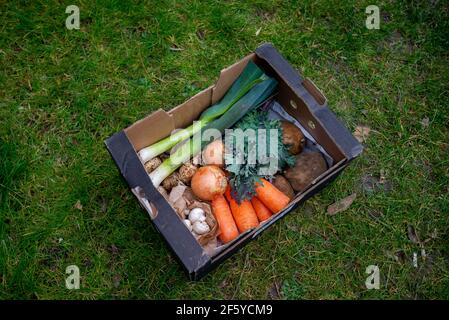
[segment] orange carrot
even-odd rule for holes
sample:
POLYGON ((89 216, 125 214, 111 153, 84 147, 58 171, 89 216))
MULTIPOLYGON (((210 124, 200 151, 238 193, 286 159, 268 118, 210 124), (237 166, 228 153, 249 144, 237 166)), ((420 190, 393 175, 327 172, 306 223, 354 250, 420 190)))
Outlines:
POLYGON ((270 218, 272 215, 271 211, 256 197, 254 197, 251 199, 251 203, 255 211, 260 222, 264 221, 270 218))
POLYGON ((287 206, 290 201, 288 197, 273 185, 266 180, 261 178, 262 183, 256 186, 256 193, 259 200, 269 209, 276 214, 287 206))
POLYGON ((230 205, 232 214, 239 230, 242 233, 249 229, 253 228, 258 226, 259 222, 256 213, 253 208, 251 202, 247 200, 241 202, 240 206, 235 199, 233 199, 230 193, 230 189, 228 186, 227 192, 226 190, 225 195, 230 205))
POLYGON ((220 232, 219 236, 220 240, 224 243, 230 242, 239 235, 239 233, 233 217, 229 206, 224 196, 222 195, 217 195, 212 201, 212 209, 215 217, 218 223, 220 232))

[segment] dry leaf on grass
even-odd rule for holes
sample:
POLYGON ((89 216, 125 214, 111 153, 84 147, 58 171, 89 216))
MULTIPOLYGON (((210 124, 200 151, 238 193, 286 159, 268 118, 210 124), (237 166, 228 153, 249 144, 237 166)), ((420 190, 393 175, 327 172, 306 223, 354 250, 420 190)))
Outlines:
POLYGON ((399 250, 395 252, 394 257, 397 262, 401 263, 405 263, 407 261, 407 257, 404 251, 403 250, 399 250))
POLYGON ((393 186, 391 182, 387 180, 385 172, 385 170, 381 170, 380 176, 378 177, 374 177, 373 175, 369 174, 364 175, 361 179, 361 189, 365 192, 369 193, 381 191, 390 192, 393 188, 393 186))
POLYGON ((82 210, 83 208, 82 204, 81 203, 79 199, 75 204, 74 207, 75 208, 79 210, 82 210))
POLYGON ((282 281, 277 280, 275 281, 274 281, 272 285, 269 289, 268 294, 268 298, 272 300, 278 300, 282 298, 281 287, 282 289, 282 281))
POLYGON ((117 246, 113 244, 114 245, 111 245, 108 249, 113 255, 117 255, 119 252, 119 250, 117 246))
POLYGON ((260 34, 262 27, 261 27, 256 31, 255 35, 256 37, 260 34))
POLYGON ((103 198, 101 200, 101 206, 100 211, 104 213, 105 212, 107 211, 108 202, 107 199, 103 198))
POLYGON ((419 244, 420 242, 419 236, 418 235, 415 229, 412 225, 408 225, 407 227, 407 231, 408 237, 410 241, 416 244, 419 244))
POLYGON ((334 215, 347 209, 348 209, 351 204, 352 204, 356 197, 356 193, 354 193, 349 196, 344 198, 337 202, 336 202, 328 207, 327 210, 327 214, 330 215, 334 215))
POLYGON ((365 142, 367 139, 369 135, 371 130, 370 127, 366 126, 357 126, 353 134, 356 139, 361 143, 365 142))
POLYGON ((197 36, 199 40, 204 40, 205 38, 205 31, 201 30, 198 30, 196 33, 197 36))

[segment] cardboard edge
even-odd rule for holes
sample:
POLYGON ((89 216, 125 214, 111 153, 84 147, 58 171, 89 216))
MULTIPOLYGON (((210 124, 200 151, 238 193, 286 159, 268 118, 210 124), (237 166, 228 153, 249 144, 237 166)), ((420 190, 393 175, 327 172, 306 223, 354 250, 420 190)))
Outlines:
MULTIPOLYGON (((218 256, 210 257, 203 251, 200 245, 196 242, 201 249, 201 255, 195 255, 194 259, 195 263, 185 263, 177 251, 173 250, 169 241, 164 233, 155 225, 177 257, 188 272, 190 280, 198 280, 222 262, 248 243, 257 237, 272 225, 285 216, 336 178, 352 159, 356 157, 362 152, 363 148, 360 144, 357 145, 353 145, 346 162, 339 168, 335 172, 331 172, 328 176, 325 176, 314 185, 301 195, 299 199, 290 205, 270 222, 266 224, 260 229, 257 228, 250 232, 240 241, 221 252, 218 256)), ((308 90, 303 85, 304 80, 278 52, 271 44, 264 44, 259 47, 255 51, 239 61, 221 71, 219 78, 214 86, 210 86, 198 94, 209 90, 210 96, 210 102, 208 106, 219 100, 221 98, 241 72, 249 60, 259 58, 257 52, 263 48, 276 54, 281 58, 281 63, 285 65, 287 73, 291 73, 299 82, 293 84, 283 79, 286 84, 302 99, 307 95, 321 107, 319 109, 312 106, 307 105, 312 113, 327 131, 327 127, 333 120, 331 114, 337 119, 330 110, 327 109, 327 101, 322 105, 317 102, 317 98, 308 90), (317 110, 328 110, 319 116, 317 110)), ((138 150, 129 140, 125 131, 129 128, 115 134, 105 141, 106 146, 111 154, 123 177, 127 180, 131 188, 131 184, 126 176, 126 170, 122 170, 114 156, 111 150, 111 139, 119 134, 124 134, 130 145, 138 150)), ((154 190, 146 188, 150 194, 163 198, 150 181, 150 185, 154 190)), ((160 108, 165 114, 169 115, 173 123, 177 122, 173 118, 173 110, 184 105, 183 104, 166 112, 160 108)), ((344 126, 340 124, 341 128, 337 126, 336 130, 347 130, 344 126)), ((152 116, 154 112, 145 118, 138 121, 135 124, 152 116)), ((340 148, 339 141, 335 141, 336 145, 340 148)), ((185 102, 185 104, 195 98, 195 96, 185 102)), ((144 172, 143 166, 139 161, 140 166, 144 172)), ((171 207, 165 199, 163 201, 171 207)), ((176 127, 176 123, 172 126, 176 127)))
POLYGON ((329 108, 325 97, 318 88, 312 81, 302 77, 297 70, 292 67, 288 62, 277 50, 271 43, 265 43, 254 50, 258 57, 266 61, 273 69, 282 69, 283 73, 279 75, 283 80, 298 96, 305 104, 309 110, 315 117, 321 128, 326 132, 329 137, 345 156, 348 160, 357 157, 363 151, 363 147, 353 136, 329 108), (321 94, 324 100, 321 105, 315 96, 321 94), (306 86, 303 85, 306 81, 306 86))
POLYGON ((204 250, 184 224, 168 202, 157 190, 153 185, 124 130, 123 130, 108 138, 105 142, 107 149, 111 155, 122 176, 127 182, 130 189, 140 187, 143 191, 147 200, 159 211, 152 220, 149 212, 146 213, 155 227, 162 235, 168 245, 190 276, 209 263, 211 258, 206 254, 204 250), (172 219, 176 216, 179 219, 172 219))
POLYGON ((256 53, 251 53, 235 63, 230 66, 223 69, 220 72, 218 79, 215 84, 213 89, 211 105, 219 101, 225 94, 232 85, 233 83, 238 77, 242 72, 250 60, 254 60, 256 53))

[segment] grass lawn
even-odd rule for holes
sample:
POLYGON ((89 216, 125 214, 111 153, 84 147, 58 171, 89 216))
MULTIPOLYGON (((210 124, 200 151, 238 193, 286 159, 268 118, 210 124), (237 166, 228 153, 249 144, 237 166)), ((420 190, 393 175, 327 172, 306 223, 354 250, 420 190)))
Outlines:
POLYGON ((68 299, 177 298, 388 299, 449 299, 449 133, 449 4, 443 1, 249 1, 107 1, 1 1, 0 62, 0 299, 68 299), (103 143, 109 136, 159 108, 169 109, 213 83, 221 69, 252 51, 262 42, 272 42, 286 58, 326 94, 331 108, 352 132, 361 125, 371 128, 363 154, 333 183, 199 282, 189 282, 180 267, 120 176, 103 143), (376 3, 381 9, 380 31, 365 28, 365 6, 376 3), (65 268, 73 263, 80 268, 81 290, 65 289, 65 268), (71 4, 80 6, 81 30, 67 30, 65 7, 71 4), (326 215, 327 206, 353 193, 358 194, 350 208, 333 216, 326 215), (380 267, 380 290, 369 290, 365 287, 366 269, 370 264, 380 267))

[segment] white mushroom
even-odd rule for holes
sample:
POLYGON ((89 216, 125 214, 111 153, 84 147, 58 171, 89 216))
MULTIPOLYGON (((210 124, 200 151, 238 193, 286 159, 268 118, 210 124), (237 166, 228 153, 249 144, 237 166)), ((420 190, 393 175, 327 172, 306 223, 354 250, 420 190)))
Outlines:
POLYGON ((206 219, 204 210, 200 208, 195 208, 191 210, 189 214, 189 219, 192 224, 196 222, 197 221, 204 222, 205 220, 206 219))
POLYGON ((210 228, 208 224, 204 221, 197 221, 193 224, 192 228, 195 233, 199 235, 205 234, 206 233, 210 231, 210 228))
POLYGON ((186 226, 189 230, 190 231, 192 231, 192 225, 190 221, 191 220, 185 219, 183 221, 186 226))

